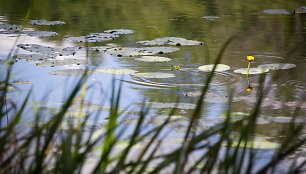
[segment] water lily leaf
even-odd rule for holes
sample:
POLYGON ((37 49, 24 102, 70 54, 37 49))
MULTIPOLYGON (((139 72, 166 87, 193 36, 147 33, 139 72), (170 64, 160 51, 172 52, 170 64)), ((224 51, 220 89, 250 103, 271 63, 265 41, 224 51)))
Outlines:
POLYGON ((174 74, 168 73, 152 72, 148 72, 144 73, 140 73, 132 74, 135 76, 145 78, 174 78, 175 76, 174 74))
POLYGON ((34 25, 61 25, 66 23, 62 21, 48 21, 44 19, 39 19, 41 20, 30 20, 29 24, 34 25))
POLYGON ((115 55, 119 57, 123 57, 122 56, 126 57, 139 56, 152 55, 168 53, 180 50, 179 48, 175 47, 144 47, 140 48, 122 47, 117 47, 115 48, 105 48, 104 53, 110 54, 111 55, 115 55))
MULTIPOLYGON (((218 72, 220 72, 230 70, 230 66, 223 64, 217 64, 216 67, 215 71, 218 72)), ((198 67, 199 70, 201 71, 210 72, 212 71, 214 66, 216 65, 213 64, 209 64, 211 65, 206 65, 198 67)))
POLYGON ((76 37, 69 37, 68 39, 73 41, 76 42, 86 42, 84 41, 91 42, 99 42, 103 41, 112 40, 118 37, 119 37, 119 35, 108 33, 90 33, 89 35, 76 37))
MULTIPOLYGON (((268 119, 273 122, 278 123, 290 123, 294 120, 293 119, 292 117, 276 116, 278 117, 269 117, 268 119)), ((303 120, 299 118, 295 118, 294 122, 297 123, 303 123, 303 120)))
MULTIPOLYGON (((229 115, 231 119, 231 121, 236 121, 241 120, 250 115, 248 113, 240 112, 231 112, 233 113, 229 113, 231 114, 229 115)), ((226 112, 225 114, 220 115, 219 118, 223 120, 225 120, 227 116, 226 112)))
MULTIPOLYGON (((269 71, 269 69, 265 69, 261 68, 257 67, 259 68, 250 68, 249 73, 250 74, 261 74, 265 73, 269 71)), ((246 68, 240 68, 242 69, 238 69, 234 70, 234 73, 247 74, 248 69, 246 68)))
MULTIPOLYGON (((257 141, 256 139, 253 141, 244 142, 242 141, 239 145, 239 147, 243 148, 246 145, 247 148, 260 149, 275 149, 279 148, 280 144, 273 142, 262 139, 258 139, 257 141)), ((238 145, 238 141, 233 141, 231 145, 231 147, 237 147, 238 145)))
POLYGON ((4 30, 20 30, 21 28, 21 26, 20 25, 8 24, 0 24, 0 31, 1 29, 4 30))
POLYGON ((218 16, 203 16, 202 18, 209 20, 215 20, 221 18, 218 16))
MULTIPOLYGON (((58 70, 49 72, 49 74, 53 75, 64 76, 80 76, 84 74, 85 70, 86 69, 66 69, 62 70, 58 70)), ((93 72, 89 71, 88 74, 89 72, 89 74, 93 72)))
POLYGON ((278 63, 274 64, 267 64, 259 65, 258 68, 267 69, 277 70, 282 69, 290 69, 296 67, 296 66, 295 64, 283 63, 278 63))
POLYGON ((50 46, 44 46, 36 44, 18 44, 17 46, 27 51, 40 53, 52 56, 66 56, 73 55, 77 52, 74 50, 78 49, 75 47, 70 47, 62 49, 58 48, 48 47, 50 46))
POLYGON ((195 109, 196 107, 196 105, 191 103, 167 103, 151 102, 147 102, 148 105, 150 105, 150 107, 157 108, 170 108, 185 109, 195 109))
POLYGON ((166 57, 154 56, 142 56, 141 58, 137 58, 134 60, 145 62, 167 62, 171 61, 171 59, 166 57))
POLYGON ((306 6, 303 6, 296 8, 294 12, 297 14, 306 14, 306 6))
POLYGON ((132 34, 136 31, 135 30, 125 29, 113 29, 111 30, 105 30, 104 32, 118 35, 121 34, 132 34))
POLYGON ((49 59, 45 60, 40 61, 42 62, 38 62, 37 61, 36 66, 49 67, 59 66, 72 65, 83 65, 87 62, 85 60, 77 59, 65 59, 61 60, 57 59, 49 59))
POLYGON ((267 9, 263 11, 263 13, 268 14, 284 14, 287 15, 292 13, 284 9, 267 9))
POLYGON ((28 85, 33 83, 31 81, 23 80, 17 80, 19 81, 14 81, 10 83, 13 85, 28 85))
POLYGON ((174 45, 178 46, 185 45, 187 46, 192 45, 201 45, 204 43, 202 42, 192 40, 188 40, 183 38, 175 37, 161 37, 163 38, 159 38, 152 40, 138 41, 137 43, 144 45, 174 45))
POLYGON ((103 73, 116 74, 131 74, 133 75, 138 72, 138 71, 130 69, 120 68, 98 68, 100 69, 96 69, 95 72, 99 73, 103 73))
POLYGON ((41 54, 19 54, 12 57, 17 60, 25 60, 31 62, 41 62, 42 60, 53 59, 55 58, 49 55, 41 54))
POLYGON ((49 31, 23 31, 22 33, 26 34, 30 36, 40 37, 44 37, 55 36, 59 34, 57 32, 49 31))

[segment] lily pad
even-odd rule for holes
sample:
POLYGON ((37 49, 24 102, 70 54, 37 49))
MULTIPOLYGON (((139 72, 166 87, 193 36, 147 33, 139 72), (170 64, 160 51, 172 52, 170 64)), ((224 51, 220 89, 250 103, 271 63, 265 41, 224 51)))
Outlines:
POLYGON ((152 72, 147 72, 145 73, 140 73, 132 74, 135 76, 145 78, 157 78, 155 79, 160 78, 174 78, 175 76, 174 74, 168 73, 152 72))
POLYGON ((123 34, 132 34, 136 31, 135 30, 125 29, 113 29, 111 30, 105 30, 104 32, 118 35, 123 34))
POLYGON ((215 20, 221 18, 218 16, 203 16, 202 18, 209 20, 215 20))
POLYGON ((296 8, 294 12, 297 14, 306 14, 306 6, 303 6, 296 8))
MULTIPOLYGON (((269 117, 268 119, 273 122, 278 123, 290 123, 294 120, 293 119, 292 117, 276 116, 278 117, 269 117)), ((303 120, 299 118, 297 118, 293 121, 296 123, 303 123, 303 120)))
POLYGON ((66 56, 73 55, 77 52, 74 50, 78 49, 75 47, 70 47, 62 49, 58 48, 54 48, 52 47, 46 46, 35 44, 18 44, 17 46, 27 51, 40 53, 52 56, 66 56))
POLYGON ((279 64, 275 63, 277 64, 267 64, 259 65, 258 68, 267 69, 275 70, 284 69, 290 69, 296 67, 296 66, 295 64, 283 63, 277 63, 279 64))
MULTIPOLYGON (((84 74, 85 70, 86 69, 66 69, 62 70, 58 70, 49 72, 49 74, 53 75, 64 76, 80 76, 84 74)), ((91 73, 91 71, 88 72, 91 73)))
POLYGON ((51 59, 55 57, 53 57, 48 55, 42 54, 19 54, 12 57, 15 58, 17 60, 25 60, 31 62, 40 62, 47 59, 51 59))
POLYGON ((280 14, 288 15, 292 13, 284 9, 267 9, 263 11, 263 13, 268 14, 273 14, 271 15, 280 14))
POLYGON ((105 48, 107 49, 103 50, 105 54, 106 53, 111 55, 115 55, 119 57, 123 57, 121 56, 128 57, 139 56, 152 55, 168 53, 173 52, 180 50, 179 48, 175 47, 144 47, 140 48, 122 47, 118 47, 114 48, 105 48))
POLYGON ((55 36, 59 34, 57 32, 49 31, 23 31, 22 33, 26 34, 30 36, 40 37, 44 37, 55 36))
MULTIPOLYGON (((259 67, 257 68, 250 68, 249 73, 250 74, 261 74, 265 73, 269 71, 269 69, 259 68, 259 67)), ((238 69, 234 70, 234 73, 247 74, 248 69, 246 68, 240 68, 242 69, 238 69)))
MULTIPOLYGON (((223 64, 217 64, 216 67, 215 71, 218 72, 220 72, 230 70, 230 66, 223 64)), ((211 65, 206 65, 198 67, 198 68, 200 71, 211 72, 213 69, 215 65, 213 64, 209 64, 211 65)))
POLYGON ((0 24, 0 30, 20 30, 21 28, 21 26, 20 25, 8 24, 0 24))
MULTIPOLYGON (((240 112, 231 112, 233 113, 229 113, 231 114, 229 115, 231 119, 231 121, 236 121, 241 120, 247 117, 248 116, 250 115, 248 113, 240 112)), ((220 119, 225 120, 227 116, 227 114, 223 114, 219 116, 220 119)))
POLYGON ((46 59, 48 60, 44 60, 40 62, 37 62, 36 64, 37 66, 48 67, 60 66, 71 65, 83 65, 87 62, 85 60, 77 59, 65 59, 61 60, 57 59, 46 59))
POLYGON ((141 58, 137 58, 134 60, 145 62, 168 62, 172 60, 169 58, 157 56, 142 56, 141 58))
POLYGON ((131 70, 133 69, 118 68, 98 68, 100 69, 96 69, 95 72, 99 73, 103 73, 116 74, 131 74, 133 75, 139 71, 131 70))
POLYGON ((66 23, 62 21, 48 21, 44 19, 39 19, 41 20, 30 20, 29 24, 34 25, 61 25, 66 23))
POLYGON ((76 37, 69 37, 68 39, 73 41, 76 42, 100 42, 110 40, 112 40, 118 37, 119 37, 119 35, 108 33, 90 33, 89 35, 76 37))
MULTIPOLYGON (((242 142, 239 144, 239 147, 243 148, 246 145, 247 148, 258 149, 275 149, 279 148, 280 144, 273 142, 262 139, 258 139, 258 140, 255 139, 254 141, 242 142)), ((238 145, 238 141, 233 141, 231 145, 231 147, 237 147, 238 145)))
POLYGON ((196 107, 196 105, 191 103, 167 103, 151 102, 147 102, 146 105, 147 103, 150 107, 157 108, 170 108, 185 109, 195 109, 196 107))
POLYGON ((137 43, 144 45, 174 45, 179 46, 184 45, 188 46, 193 45, 203 45, 203 42, 196 41, 192 40, 188 40, 183 38, 175 37, 162 37, 164 38, 159 38, 152 40, 138 41, 137 43))

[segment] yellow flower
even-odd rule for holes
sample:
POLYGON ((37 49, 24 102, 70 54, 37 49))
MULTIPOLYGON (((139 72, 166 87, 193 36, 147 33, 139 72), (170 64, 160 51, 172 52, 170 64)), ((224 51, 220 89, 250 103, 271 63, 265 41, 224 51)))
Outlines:
POLYGON ((171 65, 171 69, 172 71, 175 70, 180 70, 180 66, 178 65, 171 65))
POLYGON ((250 92, 254 89, 250 86, 249 85, 247 89, 246 87, 246 92, 250 92))
POLYGON ((247 58, 245 58, 249 61, 254 61, 255 57, 253 56, 247 56, 247 58))

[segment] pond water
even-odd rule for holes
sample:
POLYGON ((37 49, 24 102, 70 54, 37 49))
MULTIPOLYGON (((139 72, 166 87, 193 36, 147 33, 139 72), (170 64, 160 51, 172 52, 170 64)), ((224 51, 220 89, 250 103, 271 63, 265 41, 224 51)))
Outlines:
MULTIPOLYGON (((306 4, 301 1, 273 1, 265 2, 232 0, 228 1, 184 1, 180 0, 170 1, 87 1, 32 1, 0 0, 0 41, 1 77, 3 79, 6 65, 5 60, 12 49, 18 61, 14 64, 12 81, 16 81, 14 88, 19 89, 9 93, 8 98, 18 102, 32 89, 32 100, 40 105, 42 111, 55 109, 60 106, 86 67, 91 68, 88 83, 89 89, 85 99, 89 113, 101 109, 107 111, 113 78, 122 83, 121 109, 128 109, 123 119, 127 123, 132 123, 136 112, 144 100, 153 107, 149 122, 154 124, 164 119, 179 99, 178 111, 174 114, 182 118, 188 117, 192 112, 209 73, 197 68, 201 66, 214 64, 222 46, 231 36, 236 35, 225 51, 219 63, 227 65, 230 69, 216 72, 205 100, 206 105, 200 127, 206 128, 221 120, 220 116, 227 110, 230 93, 233 91, 232 112, 250 113, 255 104, 260 75, 252 73, 249 77, 253 89, 250 93, 245 91, 248 86, 247 76, 233 71, 248 67, 246 56, 251 55, 256 58, 251 64, 252 69, 264 64, 278 64, 269 66, 265 81, 266 94, 263 99, 262 115, 258 123, 258 134, 275 138, 288 123, 297 104, 301 102, 301 120, 305 120, 306 106, 305 100, 306 78, 306 14, 293 14, 295 9, 306 4)), ((102 122, 106 119, 107 113, 98 118, 102 122)), ((173 125, 174 129, 179 130, 181 126, 173 125)))

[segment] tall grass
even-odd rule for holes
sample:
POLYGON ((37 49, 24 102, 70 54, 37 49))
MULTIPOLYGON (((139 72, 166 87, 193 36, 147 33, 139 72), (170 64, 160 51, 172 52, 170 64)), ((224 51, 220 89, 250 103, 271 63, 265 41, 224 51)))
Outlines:
MULTIPOLYGON (((204 98, 209 88, 214 72, 210 74, 202 90, 202 94, 198 99, 197 105, 191 117, 182 142, 175 150, 170 146, 165 146, 166 142, 163 138, 162 132, 171 122, 171 117, 175 112, 175 108, 170 112, 168 118, 160 125, 143 132, 144 122, 148 114, 150 107, 144 105, 138 114, 137 124, 131 128, 121 126, 118 118, 123 114, 119 110, 121 95, 121 84, 113 82, 108 123, 100 130, 85 130, 85 126, 88 122, 89 116, 79 120, 78 127, 71 123, 67 130, 60 129, 66 114, 80 96, 84 96, 86 92, 86 85, 87 73, 85 72, 73 89, 62 107, 52 119, 42 122, 40 113, 36 112, 33 127, 25 132, 19 130, 20 122, 24 114, 25 107, 29 105, 29 98, 31 91, 23 100, 22 104, 19 108, 11 102, 7 102, 7 96, 12 65, 9 65, 8 71, 1 82, 0 101, 0 173, 131 173, 236 173, 277 173, 284 159, 296 151, 301 146, 305 144, 306 138, 302 139, 298 137, 304 125, 295 123, 293 118, 291 128, 278 149, 274 149, 272 158, 266 163, 256 159, 260 151, 253 149, 257 118, 261 115, 261 103, 265 93, 263 82, 264 76, 260 80, 259 92, 257 100, 249 117, 235 121, 231 120, 231 96, 228 102, 227 118, 223 122, 198 133, 192 131, 201 115, 205 106, 204 98), (123 138, 129 140, 123 148, 118 148, 123 138), (134 129, 129 137, 124 137, 124 132, 128 129, 134 129), (94 161, 89 159, 94 153, 96 157, 94 161), (168 148, 167 152, 162 153, 162 147, 168 148), (141 143, 141 149, 134 150, 141 143), (195 155, 196 159, 190 160, 195 155)), ((294 163, 283 173, 301 173, 305 167, 306 161, 294 163)), ((217 57, 215 64, 219 63, 226 48, 234 38, 230 38, 221 49, 220 53, 217 57)), ((298 106, 292 117, 297 117, 299 113, 298 106)))

